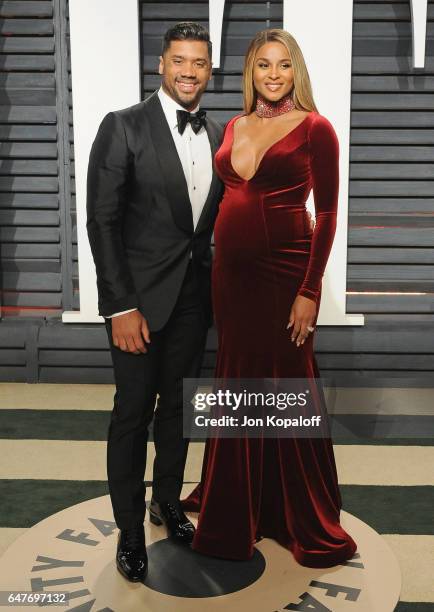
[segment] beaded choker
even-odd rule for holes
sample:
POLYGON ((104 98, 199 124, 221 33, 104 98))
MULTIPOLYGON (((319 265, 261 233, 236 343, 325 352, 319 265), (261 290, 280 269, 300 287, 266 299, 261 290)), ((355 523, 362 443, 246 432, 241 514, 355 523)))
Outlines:
POLYGON ((271 102, 265 99, 260 95, 258 94, 257 98, 256 107, 255 111, 258 116, 262 118, 271 118, 288 112, 295 109, 295 104, 290 94, 282 98, 276 102, 271 102))

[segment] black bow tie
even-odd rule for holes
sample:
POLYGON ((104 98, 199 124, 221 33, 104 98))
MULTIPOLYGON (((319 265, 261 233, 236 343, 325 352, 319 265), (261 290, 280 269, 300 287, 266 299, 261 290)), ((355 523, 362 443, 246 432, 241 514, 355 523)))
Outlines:
POLYGON ((187 123, 190 123, 193 130, 196 135, 202 127, 205 127, 206 123, 206 110, 200 110, 195 114, 190 113, 186 111, 181 110, 177 110, 178 131, 182 135, 186 127, 187 123))

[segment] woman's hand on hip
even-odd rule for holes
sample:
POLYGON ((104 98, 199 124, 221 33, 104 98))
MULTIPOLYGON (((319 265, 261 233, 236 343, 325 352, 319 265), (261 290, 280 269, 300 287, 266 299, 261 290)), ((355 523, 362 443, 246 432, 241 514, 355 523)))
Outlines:
POLYGON ((292 328, 291 333, 291 341, 296 341, 297 347, 303 344, 309 335, 313 330, 313 322, 314 322, 317 310, 317 306, 314 301, 299 294, 295 299, 291 308, 287 329, 292 328))

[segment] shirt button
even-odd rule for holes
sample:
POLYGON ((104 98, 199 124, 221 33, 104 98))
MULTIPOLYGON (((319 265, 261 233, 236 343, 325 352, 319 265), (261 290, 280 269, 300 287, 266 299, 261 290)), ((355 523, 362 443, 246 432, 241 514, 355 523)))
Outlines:
POLYGON ((193 189, 196 190, 196 186, 194 186, 193 189))

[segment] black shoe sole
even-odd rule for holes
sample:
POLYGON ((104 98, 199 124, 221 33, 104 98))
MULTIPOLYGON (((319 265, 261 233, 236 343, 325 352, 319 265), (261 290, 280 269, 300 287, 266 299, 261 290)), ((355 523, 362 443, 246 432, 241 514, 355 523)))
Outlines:
POLYGON ((121 575, 125 578, 130 582, 136 583, 138 582, 142 582, 144 581, 146 577, 148 572, 145 573, 143 577, 133 578, 129 576, 123 570, 117 563, 116 565, 117 569, 121 575))

